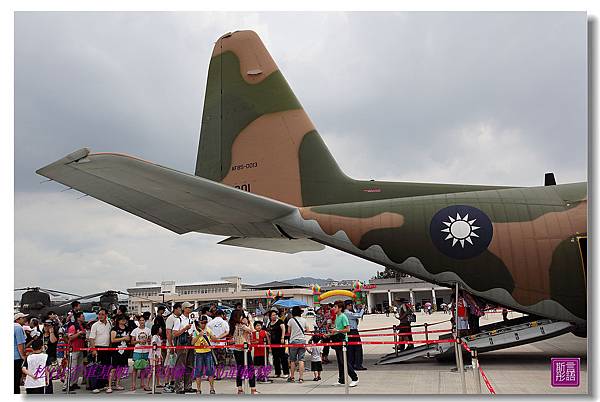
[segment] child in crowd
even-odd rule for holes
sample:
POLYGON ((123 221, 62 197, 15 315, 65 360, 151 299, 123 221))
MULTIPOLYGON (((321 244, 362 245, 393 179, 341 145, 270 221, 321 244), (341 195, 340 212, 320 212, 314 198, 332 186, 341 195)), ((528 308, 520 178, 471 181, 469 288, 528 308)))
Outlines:
MULTIPOLYGON (((268 343, 268 336, 267 331, 263 329, 263 323, 260 321, 254 321, 254 328, 255 330, 252 334, 251 340, 253 345, 257 345, 253 349, 253 363, 255 367, 262 367, 266 365, 267 357, 265 353, 265 343, 269 344, 268 343)), ((266 373, 260 375, 257 379, 260 382, 268 382, 267 375, 266 373)))
POLYGON ((27 394, 44 394, 49 381, 47 368, 48 355, 43 352, 43 340, 38 338, 33 341, 31 345, 33 352, 27 356, 23 365, 22 372, 27 376, 24 383, 27 394))
POLYGON ((307 349, 311 356, 311 371, 313 371, 314 377, 313 381, 320 381, 321 379, 320 375, 322 371, 322 365, 321 354, 323 347, 317 345, 319 339, 313 336, 308 342, 313 345, 307 349))
POLYGON ((207 327, 208 319, 207 315, 202 315, 200 320, 195 322, 195 329, 192 341, 193 345, 197 347, 195 350, 195 366, 194 375, 197 386, 197 394, 201 394, 201 380, 203 376, 207 376, 210 386, 209 394, 215 394, 214 383, 215 379, 216 359, 212 350, 209 346, 211 346, 213 342, 217 340, 212 331, 207 327))
POLYGON ((131 333, 131 342, 134 346, 133 361, 134 362, 133 367, 131 387, 132 392, 136 390, 136 383, 138 372, 141 373, 140 379, 141 383, 141 388, 145 391, 151 391, 150 386, 145 382, 150 378, 146 378, 146 374, 145 370, 149 363, 148 359, 150 350, 148 347, 151 339, 151 330, 145 327, 145 317, 139 316, 138 325, 131 333))

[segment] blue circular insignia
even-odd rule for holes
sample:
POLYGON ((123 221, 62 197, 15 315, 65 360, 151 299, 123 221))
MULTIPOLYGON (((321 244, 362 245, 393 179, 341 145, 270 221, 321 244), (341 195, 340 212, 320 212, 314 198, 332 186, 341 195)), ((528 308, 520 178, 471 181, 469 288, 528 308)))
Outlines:
POLYGON ((430 236, 435 246, 445 255, 457 259, 466 259, 475 257, 485 251, 490 243, 493 235, 493 227, 490 219, 484 212, 477 208, 465 205, 454 205, 442 209, 435 214, 432 219, 430 225, 430 236))

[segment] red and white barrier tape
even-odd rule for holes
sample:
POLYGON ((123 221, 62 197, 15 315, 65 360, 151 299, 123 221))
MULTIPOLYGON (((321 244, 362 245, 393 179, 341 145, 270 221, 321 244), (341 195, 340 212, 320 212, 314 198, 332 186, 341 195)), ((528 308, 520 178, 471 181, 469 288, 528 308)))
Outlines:
MULTIPOLYGON (((486 386, 491 394, 496 394, 494 389, 488 379, 485 373, 482 368, 478 365, 479 372, 480 372, 486 386)), ((463 347, 467 352, 471 353, 472 351, 469 347, 465 342, 461 343, 463 347)))
POLYGON ((494 389, 488 379, 481 367, 479 367, 479 370, 486 386, 491 394, 496 394, 495 390, 494 389))
MULTIPOLYGON (((449 343, 454 342, 453 338, 443 340, 426 340, 404 341, 388 341, 354 342, 347 342, 346 345, 375 344, 385 345, 402 344, 426 344, 449 343)), ((212 345, 208 346, 204 345, 200 346, 196 345, 176 346, 157 346, 156 349, 167 349, 173 350, 192 349, 215 349, 224 348, 243 349, 245 344, 232 344, 230 345, 212 345)), ((271 344, 267 345, 270 348, 302 348, 318 346, 342 346, 344 342, 322 342, 324 343, 312 344, 271 344)), ((73 348, 72 351, 110 351, 133 350, 137 349, 132 346, 127 347, 85 348, 73 348)), ((154 346, 145 345, 147 346, 139 346, 137 350, 143 349, 149 351, 155 349, 154 346)), ((266 345, 261 344, 252 344, 248 343, 248 348, 262 348, 266 345)))

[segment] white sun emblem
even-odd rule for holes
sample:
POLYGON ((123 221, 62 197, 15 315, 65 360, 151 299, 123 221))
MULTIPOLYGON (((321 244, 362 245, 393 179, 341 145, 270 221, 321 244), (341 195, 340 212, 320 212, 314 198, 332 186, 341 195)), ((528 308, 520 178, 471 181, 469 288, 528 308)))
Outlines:
POLYGON ((452 247, 459 242, 461 246, 464 249, 465 241, 472 245, 474 245, 470 237, 479 237, 474 231, 481 227, 474 226, 476 219, 470 220, 468 214, 461 218, 457 212, 456 218, 448 216, 450 222, 443 222, 447 227, 441 230, 441 232, 449 233, 444 240, 448 240, 452 239, 452 247))

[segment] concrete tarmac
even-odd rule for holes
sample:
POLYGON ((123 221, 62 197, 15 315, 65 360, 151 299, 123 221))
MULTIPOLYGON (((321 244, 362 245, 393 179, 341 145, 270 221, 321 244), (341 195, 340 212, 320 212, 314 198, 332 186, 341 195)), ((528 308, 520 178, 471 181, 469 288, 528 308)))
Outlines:
MULTIPOLYGON (((566 334, 555 338, 535 343, 487 353, 480 355, 480 364, 491 384, 497 394, 584 394, 588 392, 587 379, 587 339, 577 337, 571 334, 566 334), (581 381, 579 387, 563 388, 551 387, 550 362, 551 357, 581 357, 581 381)), ((455 367, 454 362, 438 362, 437 360, 424 358, 399 364, 375 365, 381 356, 393 352, 393 345, 363 345, 364 353, 364 366, 369 370, 357 372, 359 376, 359 385, 349 390, 349 394, 462 394, 460 375, 450 370, 455 367)), ((337 366, 335 362, 335 352, 331 349, 329 357, 332 363, 325 365, 321 381, 317 382, 312 381, 313 373, 308 371, 304 373, 304 383, 288 383, 283 379, 276 379, 270 384, 257 384, 258 391, 263 394, 330 394, 343 395, 345 391, 343 386, 336 386, 337 378, 337 366)), ((360 324, 359 330, 390 326, 398 322, 391 315, 378 314, 365 316, 360 324)), ((417 324, 442 322, 449 319, 450 315, 437 312, 430 315, 417 313, 417 324)), ((237 392, 234 379, 227 379, 216 382, 216 393, 221 394, 233 394, 237 392)), ((477 394, 472 370, 465 372, 468 394, 477 394)), ((481 325, 501 320, 501 314, 489 313, 481 319, 481 325)), ((113 395, 146 394, 140 390, 133 392, 129 391, 129 379, 124 384, 126 391, 113 391, 113 395)), ((61 390, 62 384, 55 380, 54 390, 56 395, 65 395, 61 390)), ((393 340, 393 337, 366 337, 362 340, 393 340)), ((450 329, 449 321, 429 329, 450 329)), ((208 395, 208 383, 203 381, 203 393, 208 395)), ((483 395, 489 393, 482 380, 483 395)), ((91 394, 82 388, 76 394, 91 394)), ((415 335, 413 339, 424 339, 424 335, 415 335)), ((437 339, 437 334, 431 334, 429 339, 437 339)), ((509 318, 521 316, 512 312, 509 318)), ((314 319, 309 319, 309 326, 313 323, 314 319)), ((307 354, 307 367, 310 367, 307 354)), ((380 332, 392 332, 388 330, 380 332)))

